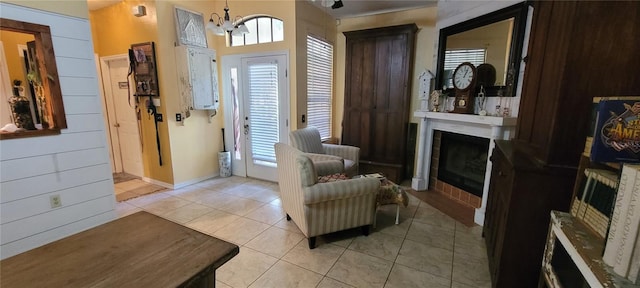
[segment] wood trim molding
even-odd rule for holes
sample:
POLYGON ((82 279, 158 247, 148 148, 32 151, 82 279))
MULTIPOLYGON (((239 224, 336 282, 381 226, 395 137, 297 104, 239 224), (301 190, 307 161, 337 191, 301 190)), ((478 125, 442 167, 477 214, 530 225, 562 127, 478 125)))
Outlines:
POLYGON ((60 129, 66 129, 67 125, 59 79, 50 28, 49 26, 25 22, 2 18, 0 18, 0 30, 4 30, 21 33, 32 34, 35 40, 36 57, 39 63, 38 70, 44 91, 45 97, 46 117, 49 121, 48 126, 42 130, 31 130, 12 133, 4 133, 0 134, 0 139, 10 139, 26 137, 33 137, 60 134, 60 129))

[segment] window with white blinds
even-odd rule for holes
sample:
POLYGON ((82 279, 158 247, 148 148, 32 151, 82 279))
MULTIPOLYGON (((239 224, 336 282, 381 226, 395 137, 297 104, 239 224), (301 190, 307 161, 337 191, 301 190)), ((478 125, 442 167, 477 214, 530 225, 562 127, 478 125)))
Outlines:
POLYGON ((453 50, 446 50, 445 53, 445 64, 444 62, 445 77, 448 77, 448 87, 452 88, 453 86, 451 77, 454 71, 460 64, 464 62, 468 62, 472 63, 476 67, 481 64, 485 63, 486 55, 486 49, 455 49, 453 50))
POLYGON ((278 117, 279 113, 278 98, 278 65, 275 63, 258 63, 248 65, 249 89, 249 103, 250 115, 249 119, 251 143, 252 157, 255 162, 268 163, 275 163, 275 156, 274 143, 279 142, 279 134, 280 136, 278 117))
POLYGON ((309 35, 307 37, 307 118, 308 126, 313 126, 319 129, 322 140, 331 139, 332 113, 333 56, 333 46, 329 43, 309 35))

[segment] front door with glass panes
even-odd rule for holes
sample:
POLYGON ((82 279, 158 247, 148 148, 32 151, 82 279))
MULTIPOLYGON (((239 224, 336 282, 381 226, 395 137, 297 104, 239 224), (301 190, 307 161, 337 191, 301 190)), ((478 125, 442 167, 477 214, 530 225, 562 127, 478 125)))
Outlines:
POLYGON ((232 169, 234 175, 245 176, 272 181, 277 181, 274 144, 278 142, 288 142, 289 99, 288 92, 289 83, 287 75, 288 57, 286 53, 265 55, 235 55, 223 57, 223 90, 225 103, 231 103, 225 106, 225 126, 227 146, 232 148, 232 169))

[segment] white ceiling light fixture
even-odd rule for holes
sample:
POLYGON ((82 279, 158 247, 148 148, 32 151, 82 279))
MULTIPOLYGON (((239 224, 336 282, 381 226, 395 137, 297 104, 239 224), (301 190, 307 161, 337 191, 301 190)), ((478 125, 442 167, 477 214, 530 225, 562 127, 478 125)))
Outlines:
POLYGON ((244 35, 249 33, 248 29, 243 23, 243 16, 236 16, 233 22, 230 20, 228 2, 225 0, 224 17, 222 17, 218 14, 214 12, 210 14, 210 19, 205 28, 218 36, 224 36, 228 32, 234 36, 244 35), (216 16, 214 19, 214 15, 216 16))
POLYGON ((324 7, 331 7, 334 3, 334 1, 332 0, 321 0, 321 5, 324 7))
MULTIPOLYGON (((343 7, 344 5, 342 2, 342 0, 320 0, 320 5, 326 8, 332 7, 330 8, 334 9, 337 9, 343 7)), ((311 0, 311 2, 315 2, 317 0, 311 0)))

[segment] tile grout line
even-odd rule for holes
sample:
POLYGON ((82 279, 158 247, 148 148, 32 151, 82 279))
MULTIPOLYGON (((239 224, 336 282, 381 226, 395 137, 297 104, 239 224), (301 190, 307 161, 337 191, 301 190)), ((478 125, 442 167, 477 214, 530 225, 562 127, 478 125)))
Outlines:
POLYGON ((450 287, 453 287, 454 281, 454 270, 455 262, 456 244, 455 246, 457 234, 458 231, 457 227, 459 223, 456 220, 454 223, 454 232, 453 243, 453 247, 452 252, 453 250, 452 257, 451 272, 450 287))

